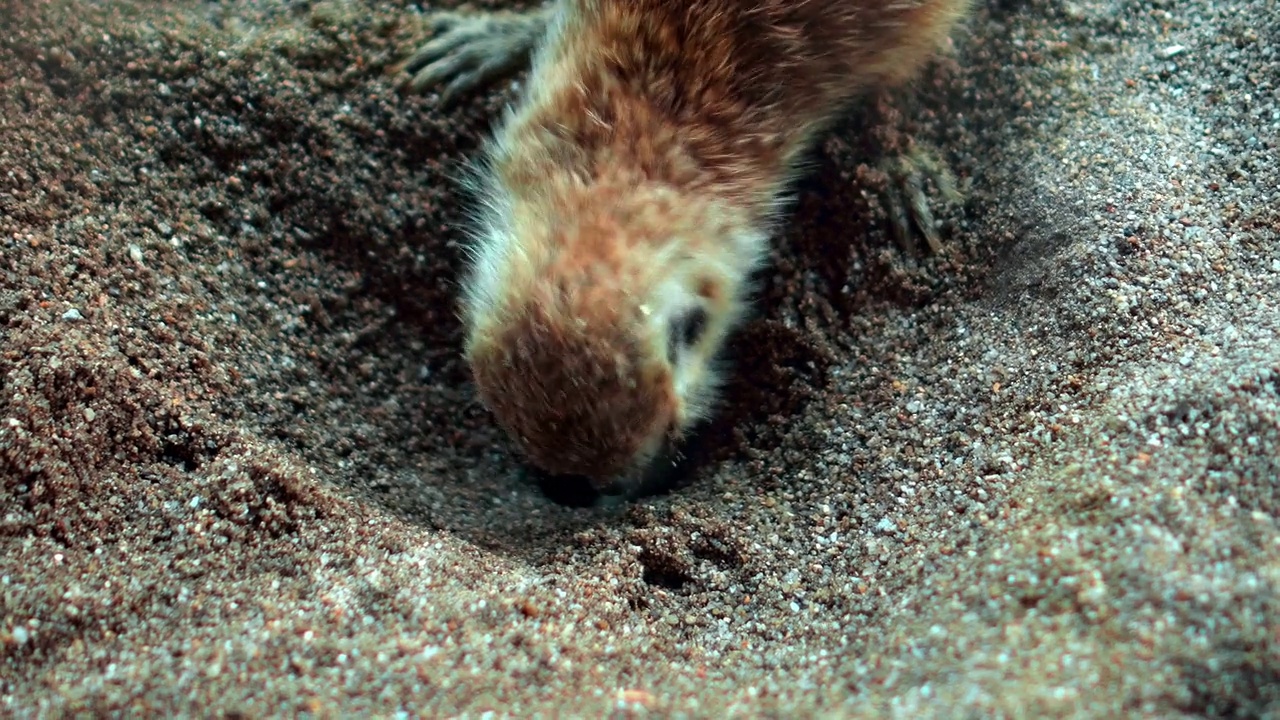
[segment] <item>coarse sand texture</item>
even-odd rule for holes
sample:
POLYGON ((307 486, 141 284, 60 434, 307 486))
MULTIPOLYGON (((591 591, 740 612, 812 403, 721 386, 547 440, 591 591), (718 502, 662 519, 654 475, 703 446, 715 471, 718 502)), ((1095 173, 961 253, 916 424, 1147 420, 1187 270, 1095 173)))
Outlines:
POLYGON ((444 110, 433 93, 400 95, 386 70, 425 38, 421 10, 392 2, 0 0, 0 715, 480 716, 899 717, 1280 717, 1280 8, 1274 0, 985 2, 914 87, 869 100, 822 143, 761 279, 756 314, 733 343, 733 379, 682 483, 670 492, 609 509, 555 502, 531 483, 508 441, 477 402, 461 359, 455 297, 467 204, 454 179, 520 81, 519 74, 444 110), (914 146, 936 149, 965 185, 965 202, 938 210, 946 253, 913 257, 898 251, 879 200, 881 158, 914 146))

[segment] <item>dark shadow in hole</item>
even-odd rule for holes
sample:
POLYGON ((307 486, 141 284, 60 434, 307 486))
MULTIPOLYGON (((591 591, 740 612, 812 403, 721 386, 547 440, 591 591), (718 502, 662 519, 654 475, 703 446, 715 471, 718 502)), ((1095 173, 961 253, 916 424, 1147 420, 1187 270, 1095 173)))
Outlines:
POLYGON ((520 470, 521 480, 536 486, 546 498, 559 505, 572 508, 586 508, 593 507, 601 500, 601 495, 592 485, 586 477, 578 475, 554 475, 528 465, 523 465, 520 470))
POLYGON ((522 479, 535 486, 546 498, 559 505, 574 508, 585 508, 635 502, 668 495, 694 482, 697 470, 705 457, 701 451, 703 434, 696 430, 674 453, 656 460, 642 478, 629 488, 620 488, 618 493, 604 493, 596 489, 586 477, 577 475, 552 475, 527 464, 521 467, 522 479))
POLYGON ((693 582, 693 578, 683 564, 673 558, 649 551, 641 552, 639 560, 643 568, 642 579, 648 585, 676 592, 683 591, 693 582))

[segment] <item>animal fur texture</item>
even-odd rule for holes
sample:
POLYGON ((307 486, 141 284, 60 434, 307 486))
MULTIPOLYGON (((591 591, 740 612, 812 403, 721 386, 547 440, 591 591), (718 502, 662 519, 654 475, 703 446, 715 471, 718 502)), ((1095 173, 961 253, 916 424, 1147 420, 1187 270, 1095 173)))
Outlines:
POLYGON ((747 279, 764 256, 804 153, 860 93, 911 79, 942 43, 967 9, 967 0, 562 0, 530 12, 439 16, 441 33, 405 64, 418 88, 449 80, 448 93, 463 91, 531 56, 532 66, 519 99, 505 115, 479 161, 471 184, 478 215, 462 300, 466 355, 483 402, 533 463, 550 473, 588 476, 599 490, 626 489, 678 446, 689 430, 712 413, 723 375, 719 363, 727 336, 741 318, 750 294, 747 279))

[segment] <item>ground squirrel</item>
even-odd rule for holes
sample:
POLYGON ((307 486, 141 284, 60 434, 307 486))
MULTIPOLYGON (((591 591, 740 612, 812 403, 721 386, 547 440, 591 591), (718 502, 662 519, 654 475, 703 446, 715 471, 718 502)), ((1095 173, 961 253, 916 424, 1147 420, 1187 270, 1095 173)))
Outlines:
POLYGON ((434 37, 397 68, 415 91, 442 84, 445 100, 531 61, 527 82, 469 174, 477 219, 461 301, 466 353, 481 400, 533 464, 552 474, 585 476, 602 493, 626 493, 671 457, 688 431, 711 412, 720 379, 719 353, 749 299, 748 277, 761 261, 802 159, 815 140, 861 93, 905 81, 918 72, 967 10, 968 0, 558 0, 527 12, 437 13, 431 19, 434 37))

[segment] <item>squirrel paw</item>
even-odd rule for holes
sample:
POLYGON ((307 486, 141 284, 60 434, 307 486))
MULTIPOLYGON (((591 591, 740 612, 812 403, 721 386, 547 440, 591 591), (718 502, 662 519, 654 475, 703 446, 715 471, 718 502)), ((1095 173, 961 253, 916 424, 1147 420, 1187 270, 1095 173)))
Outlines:
POLYGON ((428 17, 427 25, 432 37, 408 58, 391 69, 394 74, 408 73, 401 84, 402 89, 417 93, 429 87, 445 84, 440 94, 442 103, 448 105, 461 94, 494 80, 528 62, 550 19, 550 8, 543 8, 535 11, 470 13, 450 11, 436 13, 428 17))
POLYGON ((917 146, 907 152, 889 157, 882 165, 882 169, 890 179, 884 193, 885 206, 889 214, 889 221, 900 248, 909 256, 916 256, 919 250, 917 238, 923 236, 932 254, 941 254, 944 248, 938 232, 933 212, 934 207, 951 205, 962 201, 963 196, 950 169, 937 153, 929 149, 917 146), (936 188, 938 198, 932 198, 926 188, 929 183, 936 188))

